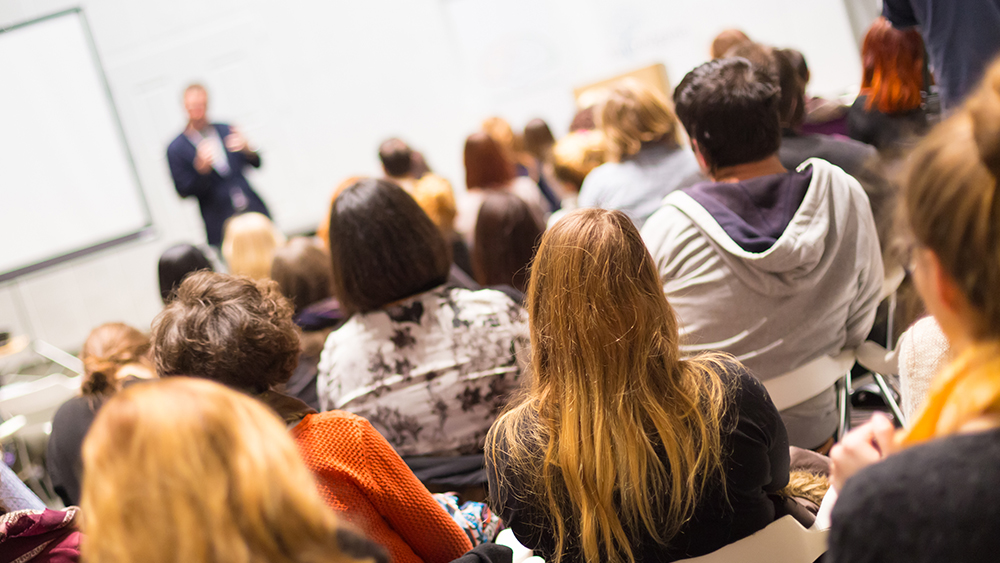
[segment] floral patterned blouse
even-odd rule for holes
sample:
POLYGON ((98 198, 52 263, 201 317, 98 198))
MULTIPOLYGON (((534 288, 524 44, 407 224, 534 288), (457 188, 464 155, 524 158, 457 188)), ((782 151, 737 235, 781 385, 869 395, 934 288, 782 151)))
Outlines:
POLYGON ((528 351, 527 315, 523 308, 500 291, 470 290, 443 286, 380 310, 356 315, 328 337, 319 365, 318 390, 322 410, 342 409, 368 419, 401 455, 468 454, 481 451, 489 428, 511 392, 520 382, 528 351))

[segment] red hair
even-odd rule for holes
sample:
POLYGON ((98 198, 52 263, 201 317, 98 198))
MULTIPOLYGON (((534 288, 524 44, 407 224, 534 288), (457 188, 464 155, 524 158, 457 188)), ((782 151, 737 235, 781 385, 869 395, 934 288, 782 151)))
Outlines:
POLYGON ((503 149, 492 137, 485 133, 479 132, 469 136, 466 141, 464 151, 464 162, 466 170, 466 188, 495 188, 502 187, 510 183, 515 177, 515 170, 513 165, 506 156, 503 149))
POLYGON ((907 112, 917 108, 922 102, 924 47, 920 34, 914 29, 900 30, 893 28, 887 19, 880 17, 872 24, 863 41, 862 54, 864 72, 860 94, 867 96, 866 109, 871 110, 873 106, 883 113, 890 114, 907 112))

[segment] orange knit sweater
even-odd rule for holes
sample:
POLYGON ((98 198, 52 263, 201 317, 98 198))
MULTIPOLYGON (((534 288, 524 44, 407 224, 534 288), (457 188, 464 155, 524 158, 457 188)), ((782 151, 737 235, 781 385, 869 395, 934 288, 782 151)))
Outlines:
POLYGON ((364 418, 341 411, 331 411, 307 416, 291 430, 304 460, 316 477, 320 493, 331 507, 370 538, 388 549, 394 563, 445 563, 456 559, 472 548, 469 540, 459 527, 438 504, 387 441, 364 418))

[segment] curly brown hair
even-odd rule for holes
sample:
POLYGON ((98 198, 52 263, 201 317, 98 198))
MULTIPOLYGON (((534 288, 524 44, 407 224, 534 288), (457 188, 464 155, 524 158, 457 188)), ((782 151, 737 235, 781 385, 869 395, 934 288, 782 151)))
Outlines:
POLYGON ((153 354, 156 368, 161 377, 182 375, 204 377, 243 391, 261 393, 288 380, 298 363, 299 337, 297 329, 292 320, 293 308, 273 280, 255 281, 249 278, 204 271, 190 275, 179 287, 176 299, 152 321, 153 354))

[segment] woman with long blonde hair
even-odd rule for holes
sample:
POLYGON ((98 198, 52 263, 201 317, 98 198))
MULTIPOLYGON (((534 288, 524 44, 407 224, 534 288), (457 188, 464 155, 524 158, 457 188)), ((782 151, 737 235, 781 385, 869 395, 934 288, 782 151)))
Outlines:
POLYGON ((521 542, 554 563, 573 561, 669 561, 705 554, 761 529, 775 518, 775 505, 769 497, 788 483, 789 451, 784 425, 765 391, 736 360, 718 355, 682 360, 678 348, 678 322, 664 295, 655 266, 631 220, 622 212, 588 209, 571 212, 544 235, 533 265, 527 297, 534 377, 524 397, 498 419, 486 440, 491 503, 521 542))
POLYGON ((933 379, 927 400, 909 428, 897 432, 886 418, 877 418, 848 434, 832 451, 834 486, 841 492, 832 516, 831 551, 832 561, 929 562, 934 561, 965 562, 995 560, 1000 549, 1000 537, 992 531, 1000 515, 1000 358, 1000 62, 995 60, 983 83, 960 110, 936 127, 911 154, 903 180, 904 190, 901 215, 912 236, 910 267, 916 288, 951 345, 951 363, 933 379))
POLYGON ((81 511, 85 514, 83 556, 85 561, 105 563, 328 563, 354 561, 345 549, 370 561, 386 559, 378 547, 338 527, 336 517, 325 505, 282 422, 262 404, 249 397, 210 381, 190 378, 174 378, 129 387, 107 403, 98 416, 83 447, 85 473, 81 511))

